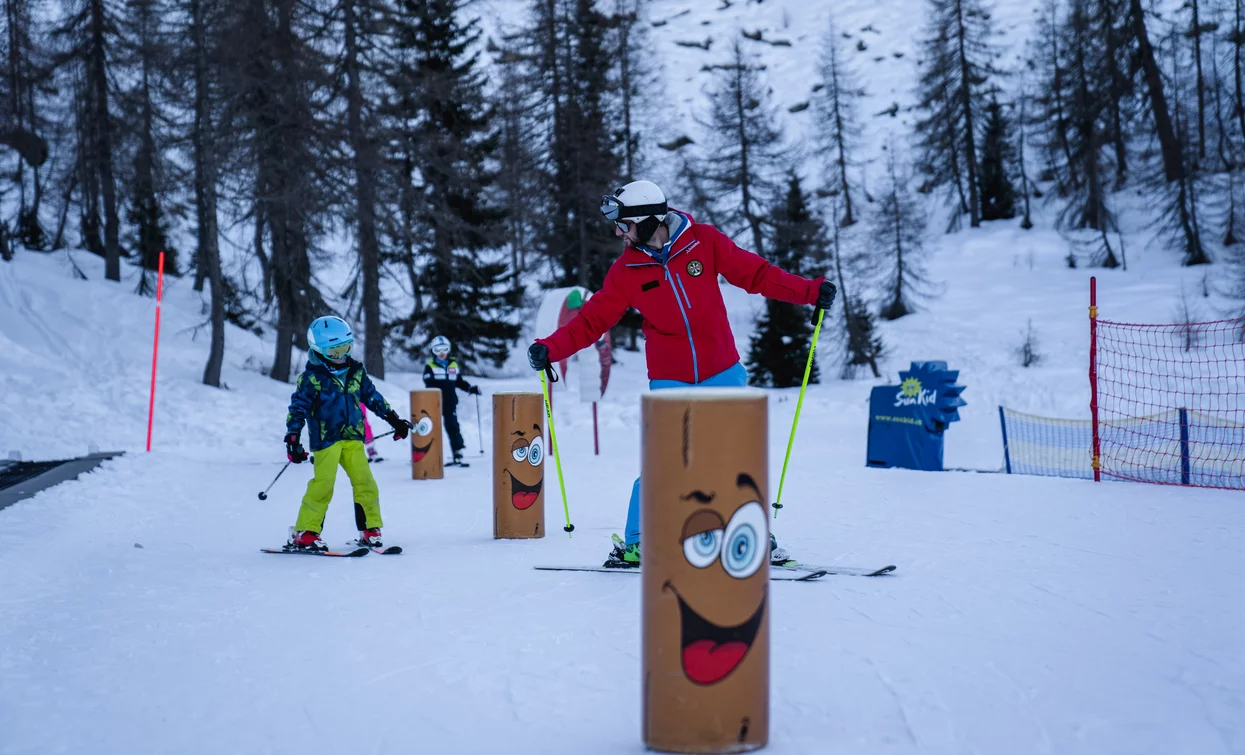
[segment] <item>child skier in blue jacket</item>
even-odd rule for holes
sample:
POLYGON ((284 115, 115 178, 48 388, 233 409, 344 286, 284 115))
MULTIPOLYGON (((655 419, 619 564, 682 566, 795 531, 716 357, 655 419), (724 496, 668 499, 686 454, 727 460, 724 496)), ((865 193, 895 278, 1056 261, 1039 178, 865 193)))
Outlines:
POLYGON ((299 376, 289 407, 285 440, 288 458, 296 464, 305 461, 309 455, 300 442, 302 427, 308 425, 309 443, 314 454, 314 478, 309 482, 286 549, 324 551, 329 549, 320 537, 327 509, 332 497, 338 464, 345 469, 351 481, 359 544, 371 547, 382 547, 381 530, 382 524, 378 488, 369 468, 365 448, 366 430, 362 404, 393 426, 395 442, 406 438, 412 425, 401 418, 374 387, 362 364, 349 357, 354 335, 346 322, 338 317, 328 316, 316 319, 308 329, 309 357, 307 369, 299 376))

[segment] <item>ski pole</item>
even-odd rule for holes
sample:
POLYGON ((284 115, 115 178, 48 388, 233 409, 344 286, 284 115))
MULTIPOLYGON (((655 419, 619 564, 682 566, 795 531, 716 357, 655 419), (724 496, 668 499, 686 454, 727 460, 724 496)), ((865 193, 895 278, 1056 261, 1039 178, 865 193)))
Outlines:
POLYGON ((259 500, 267 500, 267 493, 279 478, 292 462, 288 460, 286 463, 278 473, 272 482, 265 491, 260 492, 258 495, 259 500))
POLYGON ((781 475, 778 496, 772 505, 775 510, 775 519, 782 506, 780 502, 786 473, 802 407, 802 403, 809 378, 814 355, 825 310, 818 309, 818 314, 809 352, 791 432, 781 475))
POLYGON ((566 521, 564 529, 568 534, 574 531, 574 527, 570 520, 564 482, 552 414, 552 406, 550 400, 548 383, 558 381, 552 367, 548 367, 540 373, 543 394, 549 426, 551 444, 557 468, 566 521), (548 372, 549 378, 545 377, 548 372))
POLYGON ((479 402, 479 395, 477 392, 475 396, 477 412, 477 423, 478 439, 480 447, 480 454, 484 454, 481 425, 479 402))

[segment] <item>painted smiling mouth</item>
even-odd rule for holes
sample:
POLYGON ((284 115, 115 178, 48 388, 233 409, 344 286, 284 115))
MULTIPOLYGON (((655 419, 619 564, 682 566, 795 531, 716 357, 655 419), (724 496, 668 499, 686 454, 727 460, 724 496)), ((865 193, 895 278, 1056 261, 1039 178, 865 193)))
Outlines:
POLYGON ((418 462, 426 456, 433 444, 433 440, 429 440, 428 444, 422 447, 414 446, 412 448, 412 462, 418 462))
POLYGON ((668 581, 664 587, 670 588, 678 600, 681 614, 682 636, 681 641, 683 670, 688 679, 694 683, 702 685, 714 684, 729 675, 743 660, 755 639, 764 615, 766 596, 763 595, 759 606, 751 617, 737 626, 724 627, 711 623, 692 609, 668 581))
POLYGON ((525 510, 532 506, 536 501, 539 495, 543 485, 543 478, 534 485, 530 486, 522 483, 508 470, 505 471, 510 475, 512 482, 512 505, 519 510, 525 510))

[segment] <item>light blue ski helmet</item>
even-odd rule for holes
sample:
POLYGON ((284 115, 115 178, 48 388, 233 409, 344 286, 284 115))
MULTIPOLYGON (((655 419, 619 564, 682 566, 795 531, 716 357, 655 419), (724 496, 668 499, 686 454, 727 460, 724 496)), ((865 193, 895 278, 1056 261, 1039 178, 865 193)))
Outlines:
POLYGON ((334 316, 325 316, 315 319, 308 328, 307 337, 310 350, 315 352, 328 361, 336 365, 343 364, 352 349, 354 337, 350 326, 341 318, 334 316))

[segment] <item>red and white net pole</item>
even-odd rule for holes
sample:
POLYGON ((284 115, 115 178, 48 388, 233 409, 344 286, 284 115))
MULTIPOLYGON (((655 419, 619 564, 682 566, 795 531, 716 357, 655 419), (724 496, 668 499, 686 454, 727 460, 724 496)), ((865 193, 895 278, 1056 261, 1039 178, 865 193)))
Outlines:
POLYGON ((1090 298, 1089 315, 1090 331, 1089 354, 1089 377, 1091 393, 1090 406, 1092 422, 1092 464, 1094 480, 1100 482, 1101 467, 1098 404, 1097 363, 1097 320, 1098 312, 1096 302, 1096 277, 1090 277, 1090 298))
POLYGON ((156 382, 160 320, 162 297, 162 289, 164 258, 164 250, 159 252, 158 265, 157 302, 155 316, 155 329, 153 341, 153 354, 150 389, 146 450, 150 453, 151 447, 154 406, 154 397, 156 382))

